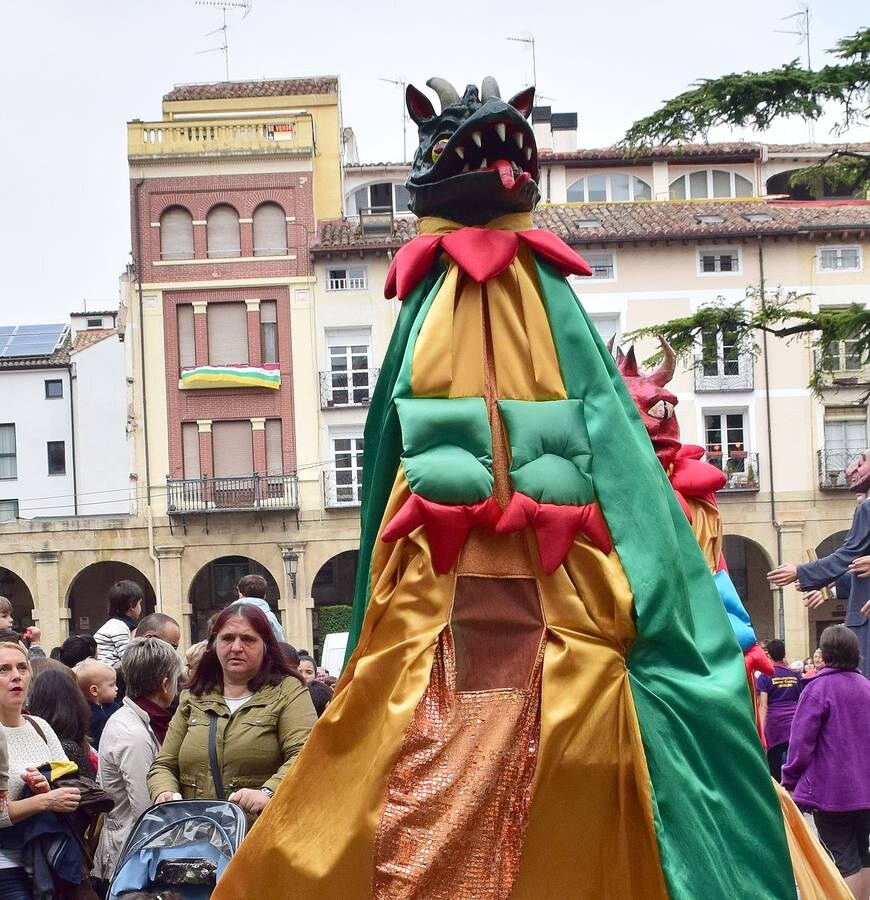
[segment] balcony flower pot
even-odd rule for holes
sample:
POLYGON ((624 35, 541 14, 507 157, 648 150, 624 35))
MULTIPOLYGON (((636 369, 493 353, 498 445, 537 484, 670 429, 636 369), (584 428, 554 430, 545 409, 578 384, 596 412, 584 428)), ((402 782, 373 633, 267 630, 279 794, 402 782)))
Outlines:
POLYGON ((837 471, 830 471, 827 473, 828 477, 829 486, 836 487, 838 484, 841 472, 837 471))
POLYGON ((729 453, 730 458, 735 459, 741 459, 747 457, 747 452, 742 450, 734 450, 729 453))

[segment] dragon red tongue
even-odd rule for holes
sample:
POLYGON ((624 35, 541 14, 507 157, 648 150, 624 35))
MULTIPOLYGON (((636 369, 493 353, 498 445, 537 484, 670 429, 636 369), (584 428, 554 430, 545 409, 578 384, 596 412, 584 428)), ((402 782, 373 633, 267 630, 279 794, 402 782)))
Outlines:
POLYGON ((506 190, 512 190, 516 182, 511 163, 506 160, 501 159, 493 162, 489 168, 495 170, 499 175, 502 183, 506 190))

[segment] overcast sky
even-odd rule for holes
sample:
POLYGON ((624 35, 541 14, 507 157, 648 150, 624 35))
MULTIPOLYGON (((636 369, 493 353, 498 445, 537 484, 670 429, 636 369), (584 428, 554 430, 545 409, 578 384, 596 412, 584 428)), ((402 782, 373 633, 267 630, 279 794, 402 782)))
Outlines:
MULTIPOLYGON (((805 52, 795 37, 774 32, 795 26, 780 19, 798 9, 794 0, 700 0, 608 0, 596 3, 502 0, 497 3, 441 2, 404 4, 375 0, 350 4, 256 0, 247 18, 230 12, 230 79, 336 74, 341 78, 344 124, 354 128, 363 162, 402 158, 400 89, 379 79, 406 79, 421 87, 432 74, 448 77, 459 89, 492 73, 507 97, 533 80, 530 47, 505 38, 535 36, 538 90, 555 111, 579 112, 581 146, 604 146, 618 140, 629 125, 699 78, 775 66, 805 52)), ((220 35, 205 36, 220 24, 220 12, 187 0, 5 0, 0 41, 3 122, 0 159, 3 198, 0 305, 0 324, 62 321, 86 299, 92 309, 116 304, 117 278, 130 256, 125 122, 131 118, 159 119, 161 96, 177 83, 224 80, 223 54, 198 52, 220 44, 220 35)), ((826 47, 865 24, 858 0, 826 0, 813 10, 811 43, 814 67, 824 64, 826 47)), ((767 140, 805 141, 806 125, 795 122, 776 126, 767 140)), ((850 133, 850 139, 870 139, 866 129, 850 133)), ((832 140, 824 126, 817 128, 817 140, 832 140)), ((417 144, 410 126, 409 151, 417 144)))

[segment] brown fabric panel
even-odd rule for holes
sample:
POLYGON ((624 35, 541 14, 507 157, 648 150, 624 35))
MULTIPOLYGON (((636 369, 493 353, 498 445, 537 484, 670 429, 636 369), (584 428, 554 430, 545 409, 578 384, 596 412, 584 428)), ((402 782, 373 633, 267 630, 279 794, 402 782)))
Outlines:
POLYGON ((177 307, 178 344, 179 348, 179 366, 184 367, 194 367, 196 362, 194 314, 192 304, 182 304, 177 307))
POLYGON ((199 429, 197 423, 182 423, 182 433, 184 479, 201 478, 199 429))
POLYGON ((544 625, 536 582, 528 578, 501 578, 458 576, 451 620, 451 628, 455 647, 457 690, 463 692, 527 688, 543 635, 544 625))
POLYGON ((216 477, 249 476, 253 474, 253 448, 251 424, 249 420, 236 421, 214 422, 212 428, 214 474, 216 477))
POLYGON ((248 350, 247 319, 246 306, 241 302, 209 302, 207 309, 207 317, 209 356, 209 364, 213 366, 249 364, 248 350))

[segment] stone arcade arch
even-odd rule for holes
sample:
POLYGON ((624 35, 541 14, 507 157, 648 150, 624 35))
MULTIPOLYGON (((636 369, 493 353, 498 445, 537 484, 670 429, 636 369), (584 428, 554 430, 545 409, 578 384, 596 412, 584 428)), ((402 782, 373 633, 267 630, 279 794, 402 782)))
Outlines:
MULTIPOLYGON (((847 597, 838 597, 832 599, 819 608, 806 611, 807 616, 808 636, 811 653, 818 645, 820 636, 823 630, 830 625, 841 624, 845 621, 847 597)), ((815 547, 816 556, 820 558, 831 554, 841 547, 848 533, 847 529, 831 534, 815 547)))
POLYGON ((200 568, 191 583, 188 593, 188 601, 191 608, 190 624, 192 643, 205 638, 209 618, 223 609, 238 598, 236 586, 240 578, 251 573, 265 577, 267 584, 266 600, 280 621, 281 617, 278 604, 280 593, 279 586, 268 569, 258 561, 249 557, 233 555, 218 557, 200 568))
POLYGON ((71 582, 67 597, 67 605, 70 610, 70 634, 93 634, 108 619, 106 599, 109 590, 114 583, 121 580, 130 580, 140 585, 144 593, 143 615, 155 611, 155 592, 148 578, 136 567, 120 561, 102 561, 91 564, 79 572, 71 582))
POLYGON ((359 555, 357 550, 347 550, 333 556, 324 563, 314 577, 311 594, 314 602, 313 617, 313 628, 314 650, 319 660, 324 637, 328 634, 347 630, 349 625, 359 555))
POLYGON ((10 600, 13 608, 13 626, 19 633, 34 623, 32 615, 34 606, 32 594, 29 587, 22 578, 10 569, 0 566, 0 595, 10 600))
POLYGON ((742 535, 725 535, 723 550, 731 577, 749 615, 759 641, 772 638, 776 635, 776 623, 774 593, 770 589, 766 574, 773 568, 771 560, 762 546, 742 535))

